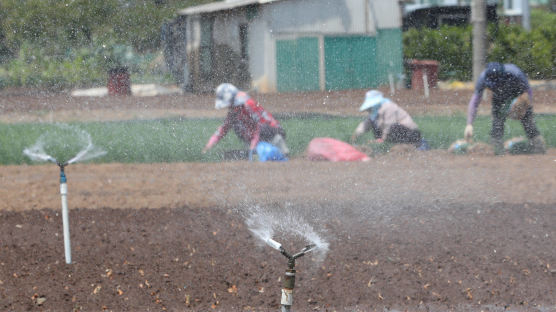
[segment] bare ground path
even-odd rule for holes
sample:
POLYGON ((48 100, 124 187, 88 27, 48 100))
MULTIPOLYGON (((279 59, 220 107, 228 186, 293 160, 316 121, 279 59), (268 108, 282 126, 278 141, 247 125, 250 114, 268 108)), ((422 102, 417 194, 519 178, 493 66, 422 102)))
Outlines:
MULTIPOLYGON (((0 122, 42 122, 95 121, 164 118, 175 117, 224 117, 225 111, 214 111, 214 100, 212 94, 200 95, 191 94, 144 97, 73 97, 66 93, 48 94, 35 93, 31 95, 22 91, 0 91, 0 122)), ((320 113, 338 115, 349 115, 362 116, 358 111, 366 90, 347 90, 349 91, 278 94, 253 94, 265 108, 274 113, 320 113)), ((425 98, 421 92, 407 89, 398 90, 395 95, 389 95, 388 89, 382 89, 385 95, 393 99, 412 115, 431 114, 448 115, 461 113, 465 115, 472 90, 433 90, 429 98, 425 98)), ((556 89, 535 90, 534 104, 536 113, 556 113, 556 89)), ((490 101, 484 101, 479 108, 479 114, 490 114, 490 101)))

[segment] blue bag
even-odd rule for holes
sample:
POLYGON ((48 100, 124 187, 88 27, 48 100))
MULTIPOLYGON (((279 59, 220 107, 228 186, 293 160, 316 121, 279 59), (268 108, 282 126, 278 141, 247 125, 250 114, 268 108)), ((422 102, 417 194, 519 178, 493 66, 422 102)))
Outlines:
POLYGON ((260 141, 257 145, 256 147, 256 151, 258 155, 259 161, 263 162, 268 161, 286 161, 289 159, 283 155, 277 147, 267 142, 260 141))

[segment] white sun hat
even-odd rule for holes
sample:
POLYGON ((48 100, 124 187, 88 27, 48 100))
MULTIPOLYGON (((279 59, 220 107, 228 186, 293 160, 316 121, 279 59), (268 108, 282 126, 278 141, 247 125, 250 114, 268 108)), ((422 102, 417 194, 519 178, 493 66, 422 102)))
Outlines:
POLYGON ((236 94, 238 93, 238 89, 233 85, 229 83, 222 83, 217 87, 216 92, 216 96, 215 107, 216 109, 220 109, 230 107, 236 94))
POLYGON ((361 106, 359 110, 362 112, 367 110, 382 103, 385 99, 380 91, 376 90, 371 90, 367 92, 365 96, 365 100, 361 106))

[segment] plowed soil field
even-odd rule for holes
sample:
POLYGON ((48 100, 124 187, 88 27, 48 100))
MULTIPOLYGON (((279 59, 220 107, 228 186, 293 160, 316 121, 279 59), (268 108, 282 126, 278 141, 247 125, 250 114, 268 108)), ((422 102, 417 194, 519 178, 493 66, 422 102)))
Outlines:
MULTIPOLYGON (((284 163, 253 163, 234 161, 217 163, 77 164, 67 167, 72 264, 65 264, 57 166, 51 165, 0 166, 0 311, 276 311, 280 309, 280 292, 288 260, 261 240, 258 234, 267 231, 290 252, 296 252, 309 243, 317 243, 319 248, 298 259, 293 311, 556 311, 556 150, 551 149, 544 155, 499 156, 487 155, 453 155, 443 151, 390 153, 373 157, 369 163, 311 162, 300 157, 284 163)), ((96 120, 110 120, 183 116, 222 116, 213 110, 211 95, 186 95, 153 97, 74 98, 65 94, 31 93, 11 89, 0 97, 1 122, 96 120)), ((365 91, 256 96, 272 113, 314 112, 343 115, 355 113, 365 91)), ((392 97, 413 114, 446 114, 465 111, 470 91, 434 91, 428 100, 415 91, 404 90, 392 97)), ((537 92, 536 112, 555 112, 555 90, 537 92)), ((488 113, 490 106, 483 102, 480 113, 488 113)))

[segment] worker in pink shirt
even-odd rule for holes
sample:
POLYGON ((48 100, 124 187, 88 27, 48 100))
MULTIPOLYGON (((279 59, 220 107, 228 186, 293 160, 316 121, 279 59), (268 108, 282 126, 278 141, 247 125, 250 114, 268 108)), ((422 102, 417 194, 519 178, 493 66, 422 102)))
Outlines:
POLYGON ((223 83, 218 86, 216 90, 216 94, 215 109, 229 108, 228 113, 223 123, 211 137, 206 145, 203 149, 204 154, 215 145, 221 139, 225 136, 230 129, 233 129, 238 137, 249 146, 249 158, 252 159, 252 155, 260 141, 267 142, 277 147, 283 155, 288 155, 289 151, 286 145, 285 140, 286 135, 284 130, 276 119, 252 98, 245 92, 238 90, 234 85, 227 83, 223 83))

